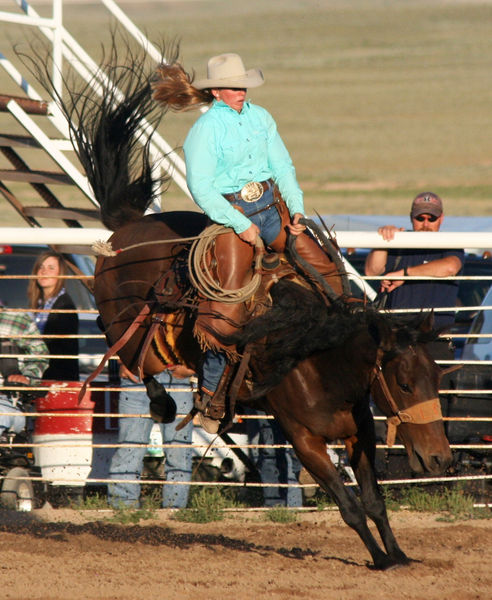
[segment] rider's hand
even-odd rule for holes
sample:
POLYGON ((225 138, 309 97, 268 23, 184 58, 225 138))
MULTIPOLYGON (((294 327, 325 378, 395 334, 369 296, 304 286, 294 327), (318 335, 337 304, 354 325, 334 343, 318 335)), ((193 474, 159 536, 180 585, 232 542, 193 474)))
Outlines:
POLYGON ((14 383, 19 383, 27 385, 29 385, 30 381, 29 378, 23 375, 19 374, 12 374, 8 376, 7 381, 7 382, 14 383))
POLYGON ((304 215, 300 213, 295 213, 292 219, 292 223, 287 224, 287 227, 290 233, 291 234, 296 236, 302 233, 306 228, 305 226, 299 223, 299 219, 304 218, 304 215))
POLYGON ((252 223, 249 228, 244 231, 238 235, 241 240, 254 246, 258 237, 260 232, 258 226, 252 223))

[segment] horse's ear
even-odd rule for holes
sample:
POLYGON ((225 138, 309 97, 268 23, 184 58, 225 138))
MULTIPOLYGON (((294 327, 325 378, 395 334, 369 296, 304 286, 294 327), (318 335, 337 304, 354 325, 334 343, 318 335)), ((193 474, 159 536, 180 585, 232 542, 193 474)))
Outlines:
POLYGON ((371 336, 379 348, 385 352, 390 351, 393 346, 394 342, 393 332, 389 321, 385 319, 377 319, 370 323, 368 328, 371 336))
POLYGON ((428 333, 432 331, 434 327, 434 311, 430 310, 426 315, 422 322, 421 322, 419 326, 419 330, 424 333, 428 333))

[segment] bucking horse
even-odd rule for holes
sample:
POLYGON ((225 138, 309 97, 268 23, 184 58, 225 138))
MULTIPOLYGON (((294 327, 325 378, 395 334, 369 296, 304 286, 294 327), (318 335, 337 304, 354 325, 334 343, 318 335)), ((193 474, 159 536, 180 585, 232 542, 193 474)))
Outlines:
MULTIPOLYGON (((370 397, 387 417, 390 444, 397 434, 405 446, 412 468, 417 472, 443 473, 452 460, 444 430, 438 394, 442 372, 426 350, 426 343, 436 338, 431 315, 421 315, 405 321, 377 311, 362 302, 348 302, 346 297, 333 298, 314 275, 297 262, 294 242, 287 255, 277 256, 257 248, 246 295, 239 296, 247 308, 245 321, 224 343, 235 348, 236 360, 231 363, 226 392, 229 421, 233 419, 235 402, 252 403, 274 415, 304 467, 337 504, 344 521, 359 534, 377 569, 386 569, 410 562, 392 532, 375 473, 375 433, 370 397), (326 450, 326 443, 342 439, 360 489, 359 498, 344 485, 326 450), (382 546, 367 526, 368 517, 376 524, 382 546)), ((92 92, 89 86, 76 91, 67 84, 67 100, 56 98, 67 117, 76 153, 81 161, 100 207, 102 222, 113 232, 108 243, 101 245, 95 272, 94 294, 110 352, 116 353, 127 368, 144 380, 151 402, 151 412, 158 420, 172 422, 177 411, 172 397, 152 377, 172 365, 181 364, 198 371, 204 348, 194 329, 198 304, 207 297, 207 287, 197 282, 204 271, 214 283, 213 239, 225 231, 211 229, 203 213, 184 211, 144 214, 151 204, 157 188, 149 147, 153 136, 143 137, 140 127, 144 119, 155 128, 164 110, 153 102, 151 85, 153 74, 146 61, 134 53, 123 65, 114 60, 106 62, 97 78, 103 94, 92 92), (201 255, 197 248, 205 241, 206 250, 201 255)), ((338 249, 313 229, 313 234, 332 254, 338 249)), ((37 76, 46 83, 49 77, 43 68, 37 68, 37 76)))

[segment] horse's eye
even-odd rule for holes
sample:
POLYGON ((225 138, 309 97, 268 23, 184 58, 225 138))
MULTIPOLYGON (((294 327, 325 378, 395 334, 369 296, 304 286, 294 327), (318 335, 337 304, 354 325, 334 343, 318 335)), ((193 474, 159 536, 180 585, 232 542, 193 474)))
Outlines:
POLYGON ((411 389, 409 385, 405 383, 398 383, 398 384, 402 391, 406 393, 410 393, 411 391, 411 389))

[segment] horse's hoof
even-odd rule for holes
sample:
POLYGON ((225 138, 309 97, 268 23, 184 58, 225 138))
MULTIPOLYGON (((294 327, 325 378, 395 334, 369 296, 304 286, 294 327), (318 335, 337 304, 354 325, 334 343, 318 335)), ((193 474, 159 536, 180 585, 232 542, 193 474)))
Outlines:
POLYGON ((175 402, 171 395, 167 393, 165 387, 152 377, 147 377, 143 379, 150 400, 150 414, 155 421, 159 423, 171 423, 176 419, 177 407, 175 402))
POLYGON ((388 571, 397 569, 408 566, 413 561, 404 555, 401 557, 387 557, 386 559, 374 564, 374 569, 384 571, 388 571))
POLYGON ((414 563, 419 561, 409 558, 404 554, 400 557, 396 557, 395 559, 399 566, 405 567, 410 565, 414 563))
POLYGON ((161 423, 171 423, 176 419, 177 408, 175 403, 171 396, 168 396, 164 402, 160 401, 152 401, 150 404, 150 414, 154 421, 161 423))

